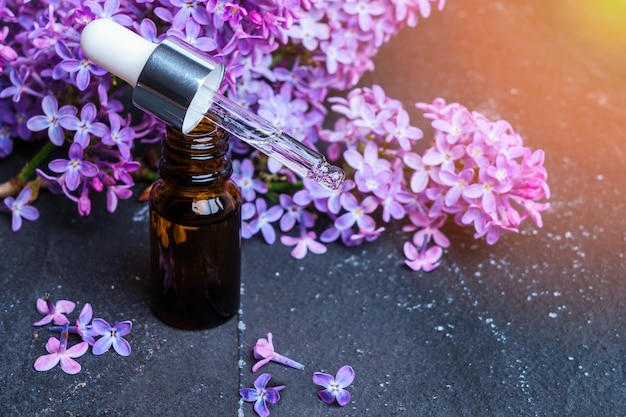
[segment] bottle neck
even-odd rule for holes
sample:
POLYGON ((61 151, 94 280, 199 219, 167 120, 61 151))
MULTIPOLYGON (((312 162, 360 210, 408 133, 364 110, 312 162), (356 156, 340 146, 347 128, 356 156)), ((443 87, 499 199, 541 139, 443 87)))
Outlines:
POLYGON ((218 181, 222 182, 230 178, 232 171, 232 164, 227 152, 229 147, 228 142, 229 134, 205 119, 188 134, 184 134, 178 129, 168 126, 166 132, 165 138, 162 142, 162 154, 158 168, 161 179, 174 181, 183 185, 206 185, 218 181))

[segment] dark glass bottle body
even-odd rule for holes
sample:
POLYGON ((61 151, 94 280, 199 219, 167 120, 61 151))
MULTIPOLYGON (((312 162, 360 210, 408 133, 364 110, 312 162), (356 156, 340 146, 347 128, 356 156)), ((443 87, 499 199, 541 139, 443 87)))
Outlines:
POLYGON ((159 162, 160 179, 152 187, 150 203, 151 276, 153 292, 152 308, 155 314, 164 322, 175 327, 186 329, 202 329, 214 327, 224 322, 237 313, 240 299, 241 245, 241 197, 237 186, 231 178, 232 166, 228 154, 228 134, 205 119, 193 131, 186 135, 176 129, 168 127, 162 148, 162 156, 159 162))

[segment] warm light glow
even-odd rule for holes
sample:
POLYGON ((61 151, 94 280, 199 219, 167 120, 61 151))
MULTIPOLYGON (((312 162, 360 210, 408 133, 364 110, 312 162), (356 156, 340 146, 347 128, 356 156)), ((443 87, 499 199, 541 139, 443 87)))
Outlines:
POLYGON ((565 10, 572 30, 578 33, 581 37, 581 41, 592 43, 598 46, 609 47, 623 47, 626 42, 626 0, 593 0, 595 1, 576 2, 574 5, 571 1, 569 5, 565 10))

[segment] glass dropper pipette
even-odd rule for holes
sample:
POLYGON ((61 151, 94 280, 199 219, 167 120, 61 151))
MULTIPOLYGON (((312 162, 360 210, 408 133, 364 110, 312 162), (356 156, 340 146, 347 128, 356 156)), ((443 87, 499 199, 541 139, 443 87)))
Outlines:
POLYGON ((282 164, 304 178, 313 180, 332 191, 338 189, 345 177, 343 170, 328 163, 325 157, 218 92, 225 70, 223 65, 185 42, 174 37, 169 37, 159 44, 152 43, 110 19, 99 19, 88 23, 81 35, 81 46, 86 56, 95 63, 128 82, 133 88, 133 101, 136 106, 188 134, 205 118, 282 164))

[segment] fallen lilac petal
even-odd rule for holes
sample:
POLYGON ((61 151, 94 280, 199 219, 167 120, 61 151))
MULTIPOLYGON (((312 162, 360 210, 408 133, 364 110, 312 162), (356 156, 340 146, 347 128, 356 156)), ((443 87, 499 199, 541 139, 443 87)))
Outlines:
POLYGON ((253 354, 256 359, 260 359, 252 368, 252 372, 255 372, 270 361, 274 361, 281 364, 300 370, 304 370, 304 365, 298 362, 275 352, 274 349, 272 339, 272 333, 268 333, 267 339, 263 338, 258 339, 257 342, 253 348, 253 354))
POLYGON ((81 338, 91 346, 95 345, 95 338, 94 338, 97 334, 90 323, 92 319, 93 311, 90 303, 86 303, 83 307, 79 316, 76 322, 76 331, 81 337, 81 338))

